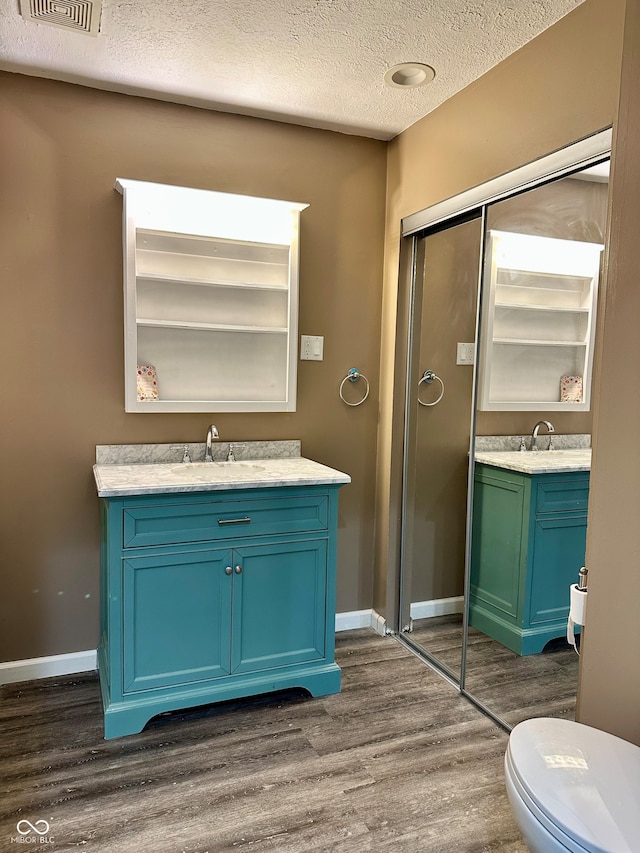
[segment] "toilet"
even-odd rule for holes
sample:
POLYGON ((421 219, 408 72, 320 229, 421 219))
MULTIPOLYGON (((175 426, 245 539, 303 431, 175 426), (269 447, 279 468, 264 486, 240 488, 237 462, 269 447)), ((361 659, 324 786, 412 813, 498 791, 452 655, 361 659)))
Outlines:
POLYGON ((505 758, 506 789, 514 816, 531 853, 551 853, 555 851, 573 851, 577 853, 640 853, 640 748, 615 736, 576 722, 551 718, 537 718, 518 723, 511 732, 505 758))

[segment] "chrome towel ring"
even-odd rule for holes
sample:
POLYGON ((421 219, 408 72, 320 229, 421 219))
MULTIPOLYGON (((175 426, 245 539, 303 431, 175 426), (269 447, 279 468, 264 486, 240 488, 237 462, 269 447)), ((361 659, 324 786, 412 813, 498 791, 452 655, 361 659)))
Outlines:
POLYGON ((370 388, 369 383, 365 375, 360 372, 357 368, 351 368, 340 384, 339 389, 339 396, 346 405, 354 407, 362 404, 368 397, 370 388), (364 380, 365 386, 365 393, 361 400, 354 402, 350 402, 345 399, 343 395, 343 389, 347 381, 354 383, 360 379, 364 380))
POLYGON ((445 388, 443 380, 431 370, 426 370, 418 382, 418 388, 423 383, 430 384, 435 380, 440 383, 441 391, 437 399, 429 403, 422 401, 419 396, 419 390, 417 399, 419 404, 425 407, 433 406, 440 402, 444 396, 445 388))

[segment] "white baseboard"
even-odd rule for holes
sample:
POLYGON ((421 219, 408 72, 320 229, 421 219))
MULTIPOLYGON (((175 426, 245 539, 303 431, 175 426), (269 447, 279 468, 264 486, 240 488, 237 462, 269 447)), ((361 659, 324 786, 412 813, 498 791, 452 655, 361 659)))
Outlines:
POLYGON ((371 628, 377 633, 382 636, 384 636, 391 632, 387 630, 386 619, 379 614, 375 610, 371 610, 371 628))
MULTIPOLYGON (((95 649, 80 652, 0 663, 0 685, 97 670, 97 654, 95 649)), ((385 635, 385 620, 372 609, 335 614, 335 632, 365 628, 371 628, 381 635, 385 635)))
POLYGON ((382 636, 386 635, 386 621, 373 609, 363 610, 339 613, 336 614, 335 623, 335 628, 336 632, 361 628, 371 628, 382 636))
POLYGON ((437 616, 448 615, 462 613, 464 600, 463 596, 454 597, 410 603, 410 616, 412 620, 416 619, 431 618, 437 616))
POLYGON ((0 664, 0 685, 5 684, 90 671, 97 669, 96 650, 88 650, 86 651, 1 663, 0 664))

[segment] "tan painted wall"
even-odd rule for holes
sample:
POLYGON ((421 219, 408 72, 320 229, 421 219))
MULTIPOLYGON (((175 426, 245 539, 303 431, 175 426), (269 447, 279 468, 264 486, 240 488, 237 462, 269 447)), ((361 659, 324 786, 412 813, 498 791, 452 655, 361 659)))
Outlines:
POLYGON ((398 470, 401 448, 398 443, 399 414, 393 407, 400 234, 401 218, 509 171, 612 124, 616 112, 619 81, 624 0, 586 0, 576 10, 391 142, 388 150, 387 213, 382 338, 378 484, 376 500, 376 554, 374 608, 392 619, 391 602, 397 582, 395 571, 399 549, 398 470))
POLYGON ((213 420, 226 440, 300 438, 304 454, 351 474, 354 482, 340 491, 338 609, 342 611, 371 607, 373 526, 386 153, 382 142, 109 93, 18 75, 0 74, 0 233, 2 378, 0 544, 2 575, 0 602, 0 661, 92 649, 97 645, 99 546, 98 502, 91 474, 95 444, 203 441, 207 425, 213 420), (325 361, 299 364, 298 411, 291 414, 124 414, 123 375, 121 197, 113 188, 116 176, 308 202, 301 225, 300 333, 325 335, 325 361), (350 409, 338 400, 338 386, 349 367, 358 366, 369 378, 372 391, 366 405, 350 409))
POLYGON ((638 270, 638 235, 640 231, 640 96, 640 2, 628 0, 619 117, 615 135, 611 192, 610 259, 606 297, 604 331, 601 339, 600 392, 595 411, 595 443, 593 455, 587 541, 587 564, 589 568, 589 590, 587 620, 581 661, 580 684, 577 716, 580 721, 611 732, 640 745, 640 621, 638 615, 640 568, 640 541, 637 536, 640 513, 640 385, 638 379, 640 343, 637 327, 640 314, 640 292, 638 270))

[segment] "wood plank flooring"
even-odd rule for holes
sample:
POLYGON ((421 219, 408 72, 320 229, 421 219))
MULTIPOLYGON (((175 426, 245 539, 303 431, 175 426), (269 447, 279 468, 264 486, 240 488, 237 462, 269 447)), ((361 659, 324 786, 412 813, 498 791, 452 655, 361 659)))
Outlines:
POLYGON ((229 702, 155 718, 141 734, 104 741, 98 680, 94 673, 3 686, 0 690, 0 851, 18 851, 16 824, 21 820, 49 822, 49 843, 37 843, 38 850, 134 853, 275 853, 370 853, 524 853, 527 849, 512 818, 504 788, 502 764, 508 736, 457 693, 455 689, 392 638, 361 630, 337 634, 337 659, 343 671, 343 692, 314 700, 300 692, 229 702))
MULTIPOLYGON (((540 716, 552 716, 574 719, 578 680, 579 657, 563 638, 548 644, 543 654, 520 656, 474 628, 469 628, 465 687, 467 691, 486 706, 498 717, 512 727, 522 720, 540 716)), ((460 669, 462 634, 462 618, 459 614, 415 621, 410 638, 459 675, 460 669)))

